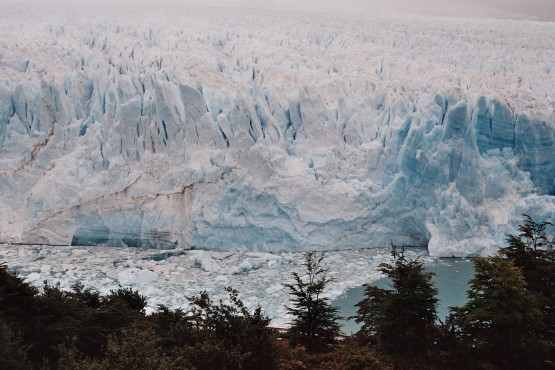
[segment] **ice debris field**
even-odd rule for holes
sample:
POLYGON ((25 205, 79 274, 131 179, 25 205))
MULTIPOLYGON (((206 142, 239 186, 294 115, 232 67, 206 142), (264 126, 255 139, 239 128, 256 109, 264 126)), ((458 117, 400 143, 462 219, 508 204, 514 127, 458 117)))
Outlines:
POLYGON ((336 250, 335 256, 349 262, 341 274, 359 273, 357 248, 386 247, 391 240, 400 245, 427 247, 431 256, 463 256, 493 253, 520 221, 523 211, 540 220, 555 220, 555 21, 555 14, 534 5, 550 6, 539 0, 527 2, 526 10, 496 6, 496 0, 479 1, 485 12, 470 11, 473 1, 435 7, 436 0, 405 2, 392 0, 390 8, 375 1, 280 1, 262 6, 253 0, 223 2, 98 0, 93 2, 60 0, 4 0, 0 6, 0 237, 2 259, 26 272, 28 279, 39 283, 44 276, 69 281, 75 277, 104 291, 115 285, 140 285, 153 304, 168 291, 211 289, 230 281, 247 288, 257 279, 275 281, 261 290, 252 288, 252 302, 278 291, 277 283, 304 249, 336 250), (157 251, 126 248, 139 247, 182 251, 160 262, 149 257, 157 251), (54 268, 46 259, 68 260, 54 268), (257 275, 235 273, 243 267, 257 275))
MULTIPOLYGON (((205 289, 213 300, 226 299, 225 287, 229 286, 238 290, 241 298, 250 310, 259 305, 272 320, 272 326, 279 327, 287 326, 290 318, 286 312, 285 305, 290 303, 290 298, 283 284, 292 281, 291 272, 304 272, 302 265, 303 257, 299 252, 270 253, 242 251, 230 252, 194 250, 159 250, 135 248, 115 248, 103 247, 88 248, 35 246, 0 246, 0 261, 10 261, 10 268, 31 283, 40 287, 46 279, 50 284, 59 284, 62 289, 70 289, 71 285, 77 282, 96 289, 103 295, 121 287, 131 287, 147 297, 147 313, 157 310, 159 303, 174 308, 188 309, 189 304, 186 297, 196 295, 205 289)), ((336 279, 326 291, 326 296, 332 299, 337 297, 348 288, 379 279, 380 275, 376 270, 378 263, 390 261, 390 252, 386 249, 368 249, 364 250, 328 252, 324 265, 330 269, 329 276, 336 279)), ((407 251, 413 257, 423 251, 407 251)), ((422 261, 431 262, 430 257, 422 261)))

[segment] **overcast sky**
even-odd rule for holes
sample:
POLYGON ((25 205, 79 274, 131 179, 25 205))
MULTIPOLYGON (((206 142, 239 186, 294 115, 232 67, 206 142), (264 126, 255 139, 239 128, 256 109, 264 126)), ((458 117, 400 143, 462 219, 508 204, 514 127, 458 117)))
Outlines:
POLYGON ((529 19, 547 21, 555 21, 555 0, 389 0, 385 1, 365 0, 360 0, 359 3, 386 3, 397 9, 405 9, 409 11, 431 15, 461 16, 466 17, 488 17, 518 19, 529 19))
POLYGON ((88 8, 106 13, 107 9, 120 9, 131 8, 135 11, 139 11, 142 7, 147 12, 151 12, 157 8, 165 10, 176 7, 183 8, 191 4, 205 6, 292 9, 330 12, 339 13, 352 13, 363 16, 369 14, 378 12, 419 14, 435 16, 450 16, 470 18, 487 18, 524 19, 544 21, 555 21, 555 0, 92 0, 1 0, 4 10, 25 9, 39 11, 42 7, 47 12, 56 10, 56 5, 74 8, 83 5, 88 8))
POLYGON ((168 0, 178 2, 187 1, 202 5, 215 5, 272 8, 292 8, 316 10, 356 12, 390 11, 438 16, 453 16, 477 18, 494 18, 525 19, 545 21, 555 21, 555 0, 274 0, 270 1, 266 0, 168 0))

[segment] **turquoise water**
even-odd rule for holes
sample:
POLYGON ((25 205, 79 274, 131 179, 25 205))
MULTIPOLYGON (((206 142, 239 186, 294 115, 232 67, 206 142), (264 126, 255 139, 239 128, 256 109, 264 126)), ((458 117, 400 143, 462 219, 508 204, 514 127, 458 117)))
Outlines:
MULTIPOLYGON (((443 321, 448 314, 448 306, 462 306, 466 301, 466 297, 465 293, 468 288, 468 282, 473 276, 473 270, 471 261, 467 259, 455 258, 442 258, 434 261, 427 266, 425 270, 437 274, 432 278, 438 291, 438 317, 443 321)), ((348 317, 356 314, 355 304, 359 302, 363 297, 364 287, 355 287, 348 290, 331 304, 338 306, 342 317, 348 317)), ((343 320, 341 322, 343 332, 347 334, 356 332, 360 326, 353 321, 343 320)), ((371 283, 374 285, 386 289, 390 289, 390 279, 383 278, 371 283)))

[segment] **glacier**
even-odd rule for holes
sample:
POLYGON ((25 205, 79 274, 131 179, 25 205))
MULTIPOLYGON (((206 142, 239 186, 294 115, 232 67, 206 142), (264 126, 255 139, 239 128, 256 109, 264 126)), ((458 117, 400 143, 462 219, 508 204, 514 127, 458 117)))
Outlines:
POLYGON ((48 2, 7 1, 0 16, 0 243, 89 246, 98 245, 173 249, 247 250, 263 252, 346 249, 387 246, 391 240, 400 245, 427 246, 432 256, 467 256, 493 253, 527 213, 540 220, 555 219, 555 49, 552 41, 555 23, 520 20, 434 17, 386 11, 342 12, 304 9, 207 6, 165 1, 155 6, 142 2, 131 8, 122 0, 75 6, 64 0, 48 2))

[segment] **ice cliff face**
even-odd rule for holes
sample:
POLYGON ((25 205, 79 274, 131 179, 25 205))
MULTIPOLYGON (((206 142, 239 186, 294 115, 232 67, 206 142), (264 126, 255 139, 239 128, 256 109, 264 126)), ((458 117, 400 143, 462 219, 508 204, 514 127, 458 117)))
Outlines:
POLYGON ((30 26, 30 18, 12 19, 5 12, 0 40, 0 236, 2 242, 159 247, 276 250, 307 249, 342 249, 386 245, 391 240, 404 245, 427 245, 433 255, 463 255, 493 252, 526 211, 541 220, 555 217, 555 97, 553 23, 513 22, 379 16, 365 17, 266 11, 188 7, 159 15, 160 19, 93 19, 83 24, 84 15, 72 14, 66 22, 46 16, 30 26))

